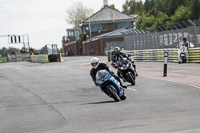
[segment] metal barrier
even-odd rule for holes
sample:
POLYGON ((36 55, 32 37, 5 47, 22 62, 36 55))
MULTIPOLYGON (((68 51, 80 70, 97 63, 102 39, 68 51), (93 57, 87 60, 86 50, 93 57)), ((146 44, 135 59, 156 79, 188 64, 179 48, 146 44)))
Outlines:
POLYGON ((189 52, 189 62, 200 62, 200 48, 196 48, 194 49, 190 49, 189 52))
MULTIPOLYGON (((127 50, 121 52, 127 53, 125 54, 133 53, 134 59, 134 61, 138 61, 139 63, 139 61, 150 62, 163 62, 164 60, 164 52, 168 52, 168 62, 178 62, 178 49, 152 49, 148 50, 136 50, 130 51, 132 50, 127 51, 127 50)), ((187 56, 187 62, 190 63, 200 63, 200 48, 191 48, 186 56, 187 56)), ((110 55, 110 50, 109 52, 107 50, 107 54, 108 56, 108 52, 110 55)), ((111 59, 110 56, 108 59, 111 59)), ((111 60, 107 60, 109 61, 111 60)))
POLYGON ((149 31, 147 30, 143 30, 133 29, 131 28, 121 33, 124 35, 124 42, 117 42, 107 43, 106 46, 106 51, 108 51, 117 46, 125 50, 135 50, 154 49, 165 49, 174 48, 176 49, 181 47, 183 43, 183 40, 182 42, 183 37, 186 37, 189 45, 189 48, 195 48, 200 47, 200 23, 196 21, 194 22, 190 20, 186 21, 188 22, 184 22, 170 25, 164 25, 156 27, 156 28, 149 31))

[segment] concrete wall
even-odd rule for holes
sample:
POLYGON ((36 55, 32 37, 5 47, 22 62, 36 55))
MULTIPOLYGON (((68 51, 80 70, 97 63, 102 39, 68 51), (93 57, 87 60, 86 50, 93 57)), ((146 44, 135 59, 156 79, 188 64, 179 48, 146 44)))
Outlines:
POLYGON ((8 55, 8 60, 9 62, 13 62, 26 61, 30 61, 31 60, 30 55, 29 53, 24 53, 26 54, 14 54, 8 55))
POLYGON ((49 62, 48 59, 48 55, 31 55, 31 62, 36 63, 48 63, 49 62))

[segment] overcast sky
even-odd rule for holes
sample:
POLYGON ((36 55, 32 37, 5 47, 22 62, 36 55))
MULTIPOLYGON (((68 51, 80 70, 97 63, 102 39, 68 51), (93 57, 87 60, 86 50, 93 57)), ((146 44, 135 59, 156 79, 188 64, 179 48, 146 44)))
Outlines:
MULTIPOLYGON (((72 7, 73 3, 82 2, 84 6, 91 8, 96 12, 100 10, 103 6, 103 0, 0 0, 0 36, 3 35, 16 34, 14 35, 28 34, 29 36, 30 47, 34 48, 39 49, 48 44, 57 44, 60 49, 62 46, 61 39, 62 41, 62 36, 66 35, 66 28, 72 28, 73 26, 66 23, 65 19, 67 15, 66 10, 72 7)), ((19 48, 23 47, 23 44, 8 44, 8 37, 0 37, 0 48, 5 47, 15 47, 19 48)), ((126 0, 108 0, 108 5, 114 4, 118 10, 122 11, 122 6, 126 0)))

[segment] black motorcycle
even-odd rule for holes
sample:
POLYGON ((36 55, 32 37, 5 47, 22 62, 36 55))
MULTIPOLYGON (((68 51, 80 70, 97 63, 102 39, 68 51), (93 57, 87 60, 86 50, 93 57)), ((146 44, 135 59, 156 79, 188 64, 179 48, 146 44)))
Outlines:
POLYGON ((124 80, 126 82, 128 82, 132 84, 133 85, 135 85, 136 81, 135 83, 136 77, 136 72, 134 68, 132 63, 128 59, 121 56, 120 57, 117 62, 117 64, 112 63, 112 66, 117 69, 118 69, 118 76, 124 80))

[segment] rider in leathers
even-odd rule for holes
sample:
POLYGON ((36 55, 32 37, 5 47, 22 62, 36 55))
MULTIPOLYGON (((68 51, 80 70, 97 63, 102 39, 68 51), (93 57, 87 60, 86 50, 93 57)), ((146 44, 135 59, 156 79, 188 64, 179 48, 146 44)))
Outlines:
POLYGON ((122 84, 121 80, 120 79, 117 75, 114 74, 114 72, 112 72, 108 66, 104 63, 99 63, 99 59, 97 57, 93 57, 90 61, 90 62, 93 67, 90 71, 90 74, 92 78, 94 83, 96 84, 94 85, 98 85, 96 83, 96 75, 99 70, 107 70, 117 81, 118 79, 118 83, 119 82, 121 87, 123 88, 127 88, 127 86, 122 84))
MULTIPOLYGON (((116 65, 119 58, 119 56, 121 56, 125 58, 127 58, 127 60, 129 60, 132 64, 135 70, 136 71, 136 66, 132 60, 131 62, 131 59, 125 54, 121 52, 119 47, 115 47, 113 53, 112 57, 112 61, 111 65, 115 68, 115 64, 116 65)), ((117 70, 117 74, 120 78, 120 75, 118 71, 117 70)), ((137 72, 136 72, 136 76, 138 76, 137 72)))

